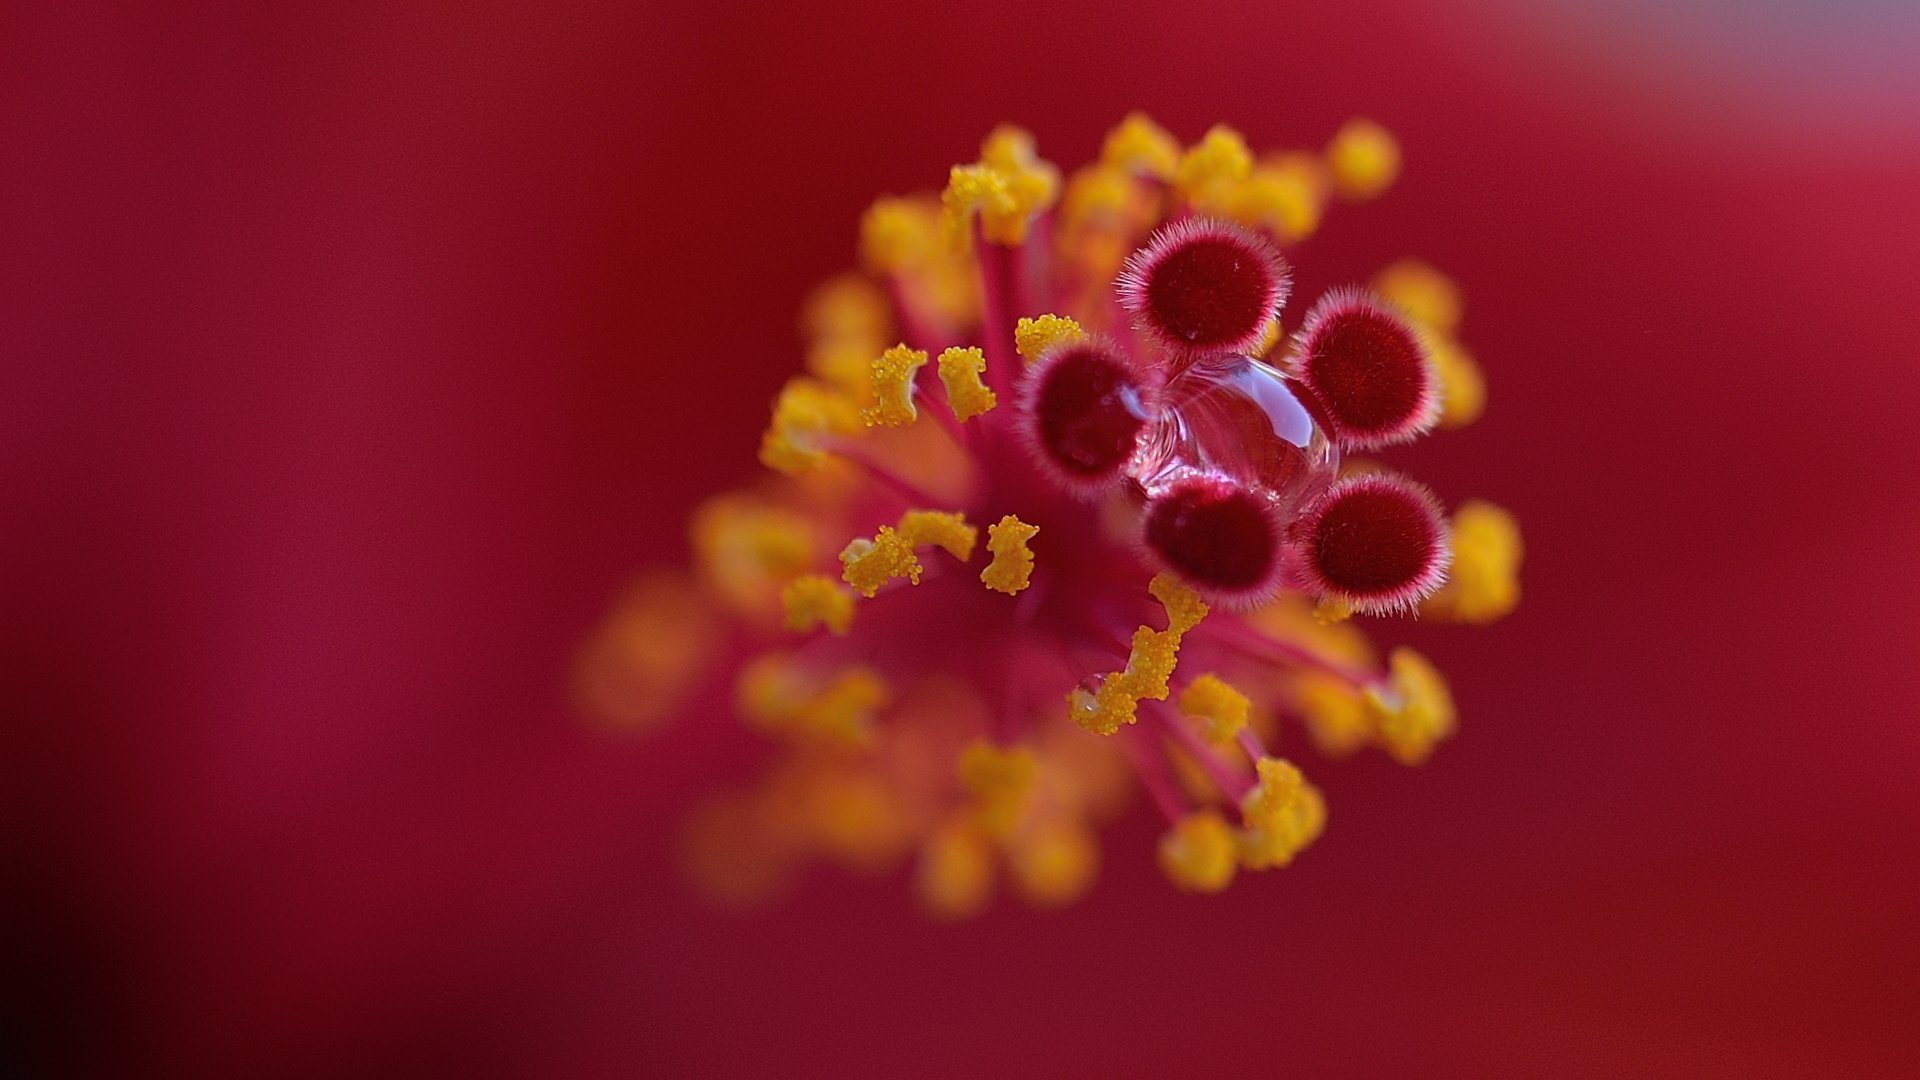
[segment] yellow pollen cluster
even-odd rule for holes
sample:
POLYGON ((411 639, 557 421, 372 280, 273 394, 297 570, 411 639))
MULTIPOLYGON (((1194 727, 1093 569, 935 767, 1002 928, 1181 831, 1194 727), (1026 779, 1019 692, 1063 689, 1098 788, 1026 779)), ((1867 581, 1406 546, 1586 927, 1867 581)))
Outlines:
POLYGON ((1039 532, 1038 527, 1024 523, 1017 516, 1007 515, 989 528, 988 549, 993 559, 979 576, 987 588, 1011 595, 1017 594, 1029 586, 1035 558, 1027 543, 1039 532))
POLYGON ((962 514, 925 510, 909 510, 902 515, 897 527, 881 526, 873 539, 857 538, 848 543, 839 556, 843 566, 842 580, 866 597, 872 599, 882 585, 893 579, 905 577, 917 586, 924 569, 914 550, 921 546, 939 546, 961 562, 969 560, 977 541, 977 528, 966 523, 962 514))
POLYGON ((960 778, 973 797, 976 822, 990 836, 1001 838, 1010 835, 1023 813, 1037 776, 1038 762, 1032 750, 1021 747, 1002 748, 982 741, 970 744, 962 754, 959 763, 960 778))
POLYGON ((1355 118, 1341 128, 1327 147, 1326 155, 1335 191, 1345 198, 1358 201, 1372 199, 1385 192, 1397 178, 1400 166, 1400 148, 1392 134, 1374 121, 1355 118))
POLYGON ((1369 743, 1374 735, 1374 719, 1363 693, 1345 680, 1330 674, 1311 672, 1295 678, 1293 688, 1294 703, 1316 745, 1322 752, 1335 757, 1347 756, 1369 743))
POLYGON ((1101 162, 1105 165, 1133 174, 1161 181, 1172 181, 1181 162, 1181 147, 1175 138, 1141 111, 1128 114, 1106 137, 1101 152, 1101 162))
POLYGON ((709 588, 738 613, 771 618, 780 585, 809 569, 818 555, 813 520, 790 509, 767 504, 745 495, 726 495, 707 500, 692 516, 690 537, 700 575, 709 588))
POLYGON ((840 585, 824 575, 810 574, 794 579, 782 589, 782 598, 787 630, 805 632, 823 624, 835 636, 846 636, 851 626, 854 610, 853 595, 840 585))
POLYGON ((922 350, 914 350, 902 344, 888 349, 870 365, 870 383, 874 404, 861 411, 860 418, 868 426, 898 427, 911 423, 918 417, 914 399, 914 382, 916 374, 928 361, 928 354, 922 350))
POLYGON ((1017 322, 1015 330, 1016 350, 1021 357, 1030 363, 1057 344, 1078 341, 1086 337, 1080 326, 1074 319, 1049 313, 1033 318, 1021 317, 1017 322))
POLYGON ((1183 689, 1177 702, 1183 714, 1203 721, 1202 734, 1210 742, 1216 745, 1230 744, 1247 725, 1251 703, 1249 698, 1211 672, 1197 677, 1183 689))
POLYGON ((876 712, 886 705, 891 696, 884 678, 865 665, 848 665, 824 679, 801 669, 789 653, 768 653, 753 659, 740 671, 734 692, 741 715, 768 730, 860 746, 872 742, 876 712))
POLYGON ((1405 765, 1422 764, 1438 743, 1452 734, 1456 723, 1455 707, 1443 676, 1429 661, 1411 649, 1399 648, 1389 656, 1389 687, 1368 689, 1365 697, 1374 719, 1377 741, 1393 758, 1405 765))
POLYGON ((1158 859, 1161 869, 1174 884, 1186 892, 1216 893, 1227 887, 1234 877, 1238 861, 1234 831, 1217 811, 1201 810, 1187 815, 1163 835, 1158 847, 1158 859))
POLYGON ((1260 161, 1243 182, 1233 188, 1225 209, 1233 218, 1245 224, 1266 230, 1283 243, 1297 243, 1317 231, 1329 196, 1331 183, 1325 163, 1313 155, 1295 152, 1280 155, 1260 161))
MULTIPOLYGON (((860 249, 865 263, 882 274, 900 273, 922 266, 933 254, 930 249, 938 240, 937 234, 929 229, 929 207, 925 201, 911 197, 882 197, 870 205, 860 222, 860 249)), ((932 216, 937 221, 937 210, 932 216)))
POLYGON ((1448 581, 1442 589, 1422 603, 1421 613, 1462 623, 1485 624, 1499 620, 1517 607, 1520 591, 1518 572, 1524 553, 1518 522, 1511 513, 1487 501, 1471 500, 1461 505, 1452 518, 1453 562, 1448 581))
POLYGON ((997 405, 996 394, 983 383, 981 376, 986 369, 986 361, 982 350, 976 347, 951 347, 942 352, 937 361, 938 374, 945 388, 948 402, 956 418, 962 423, 991 410, 997 405))
POLYGON ((1183 155, 1176 169, 1175 182, 1178 189, 1195 208, 1203 212, 1218 213, 1227 211, 1237 187, 1250 176, 1253 166, 1253 155, 1241 133, 1223 125, 1216 125, 1183 155))
POLYGON ((835 436, 846 437, 861 432, 860 416, 854 405, 842 394, 827 384, 811 378, 794 378, 784 386, 775 402, 772 420, 762 439, 758 458, 767 467, 792 475, 808 471, 821 463, 827 455, 826 443, 835 436))
POLYGON ((867 598, 873 598, 880 587, 895 578, 906 577, 917 586, 924 569, 915 554, 913 543, 890 527, 882 526, 872 540, 857 538, 849 542, 839 556, 843 565, 843 580, 867 598))
POLYGON ((1316 838, 1325 826, 1325 803, 1319 791, 1305 781, 1296 767, 1283 760, 1262 757, 1255 763, 1259 782, 1242 798, 1241 807, 1244 829, 1239 839, 1240 860, 1249 869, 1267 869, 1286 865, 1316 838))
POLYGON ((913 546, 938 546, 963 563, 970 559, 977 542, 978 528, 967 523, 962 513, 925 510, 909 510, 903 514, 898 523, 898 531, 913 546))
POLYGON ((1166 631, 1157 631, 1142 625, 1132 635, 1128 663, 1122 671, 1104 675, 1093 693, 1077 687, 1069 696, 1072 715, 1081 726, 1096 734, 1111 735, 1136 721, 1138 703, 1143 699, 1165 700, 1169 693, 1168 683, 1176 667, 1179 647, 1184 634, 1197 626, 1209 609, 1191 590, 1167 574, 1161 574, 1152 579, 1148 590, 1164 605, 1170 625, 1166 631))
POLYGON ((1010 246, 1024 243, 1031 219, 1051 205, 1059 195, 1060 177, 1057 169, 1037 157, 1031 135, 1018 128, 1003 124, 984 140, 980 163, 954 166, 941 202, 953 240, 963 243, 971 216, 978 213, 983 237, 993 243, 1010 246))

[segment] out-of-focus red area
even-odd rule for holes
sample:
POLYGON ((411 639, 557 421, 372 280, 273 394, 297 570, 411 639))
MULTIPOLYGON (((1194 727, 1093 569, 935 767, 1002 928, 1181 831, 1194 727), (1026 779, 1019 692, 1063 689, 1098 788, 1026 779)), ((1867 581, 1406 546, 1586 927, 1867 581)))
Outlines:
MULTIPOLYGON (((1897 1076, 1920 1070, 1920 725, 1915 725, 1920 333, 1920 137, 1826 138, 1723 116, 1679 83, 1626 93, 1638 56, 1565 58, 1502 6, 1112 4, 1064 13, 993 1, 941 11, 878 3, 733 11, 586 3, 84 13, 78 5, 11 6, 0 17, 0 273, 4 806, 11 1011, 34 1070, 105 1075, 980 1076, 1897 1076), (1381 204, 1338 214, 1300 256, 1303 296, 1417 253, 1467 285, 1467 339, 1492 380, 1488 419, 1396 458, 1450 499, 1486 495, 1520 514, 1530 546, 1522 611, 1491 631, 1409 630, 1453 678, 1464 731, 1420 771, 1372 759, 1311 769, 1332 803, 1329 835, 1296 866, 1203 900, 1176 895, 1154 872, 1146 815, 1112 838, 1101 885, 1066 915, 1002 906, 958 928, 923 922, 903 884, 818 873, 778 906, 742 916, 708 909, 673 872, 672 832, 698 791, 752 774, 757 744, 714 712, 652 740, 611 740, 572 723, 560 694, 570 648, 632 570, 681 553, 681 519, 702 493, 748 476, 766 399, 798 360, 792 320, 806 288, 851 261, 855 219, 874 193, 932 187, 994 121, 1024 121, 1056 160, 1076 163, 1133 106, 1189 138, 1225 119, 1260 145, 1315 144, 1353 113, 1380 118, 1404 140, 1407 176, 1381 204)), ((1882 121, 1916 103, 1858 99, 1882 121)))

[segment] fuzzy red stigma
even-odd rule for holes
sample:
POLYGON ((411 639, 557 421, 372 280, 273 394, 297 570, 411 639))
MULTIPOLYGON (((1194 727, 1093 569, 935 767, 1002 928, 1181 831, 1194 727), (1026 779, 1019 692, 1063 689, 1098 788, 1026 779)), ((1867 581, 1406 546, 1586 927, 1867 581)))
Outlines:
POLYGON ((1436 590, 1443 582, 1451 561, 1448 527, 1435 498, 1423 487, 1396 474, 1361 474, 1338 481, 1299 524, 1301 570, 1309 592, 1346 601, 1358 612, 1377 614, 1404 610, 1436 590))
POLYGON ((1224 476, 1201 474, 1178 480, 1148 500, 1142 529, 1146 546, 1169 569, 1202 594, 1214 599, 1251 601, 1266 597, 1281 583, 1283 527, 1271 499, 1224 476))
POLYGON ((1141 433, 1149 421, 1148 390, 1131 362, 1102 341, 1064 343, 1042 355, 1023 379, 1021 406, 1025 433, 1038 458, 1049 467, 1056 480, 1069 488, 1096 489, 1115 480, 1133 457, 1141 433))
POLYGON ((1161 229, 1126 262, 1116 284, 1119 299, 1145 329, 1169 347, 1184 353, 1245 352, 1257 344, 1267 318, 1277 316, 1290 287, 1287 267, 1277 248, 1263 237, 1227 222, 1188 218, 1161 229))
POLYGON ((1331 291, 1311 308, 1297 337, 1291 373, 1315 396, 1330 421, 1336 441, 1345 449, 1369 449, 1407 441, 1430 430, 1439 412, 1439 385, 1426 348, 1406 318, 1360 289, 1344 288, 1331 291))

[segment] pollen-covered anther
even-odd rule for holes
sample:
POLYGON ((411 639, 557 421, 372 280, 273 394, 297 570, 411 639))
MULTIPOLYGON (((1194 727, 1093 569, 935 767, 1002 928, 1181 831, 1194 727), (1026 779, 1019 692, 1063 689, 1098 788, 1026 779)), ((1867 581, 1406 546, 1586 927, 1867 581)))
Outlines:
POLYGON ((1388 130, 1372 120, 1354 119, 1343 125, 1328 145, 1326 155, 1335 191, 1347 200, 1362 201, 1376 198, 1392 186, 1400 170, 1401 154, 1398 142, 1388 130))
POLYGON ((1102 676, 1092 692, 1077 687, 1069 696, 1070 715, 1081 726, 1094 734, 1109 735, 1137 721, 1137 704, 1144 699, 1165 700, 1169 693, 1169 682, 1176 668, 1181 640, 1208 614, 1208 606, 1184 584, 1166 575, 1156 575, 1149 584, 1149 592, 1163 604, 1169 624, 1166 630, 1158 631, 1146 626, 1137 627, 1132 637, 1127 665, 1123 670, 1102 676))
POLYGON ((1033 791, 1038 773, 1038 761, 1032 750, 1024 747, 999 747, 981 740, 969 745, 962 753, 959 763, 959 777, 974 798, 975 821, 986 835, 1002 839, 1010 835, 1019 823, 1033 791))
POLYGON ((882 526, 872 540, 857 538, 850 542, 840 554, 844 581, 870 600, 875 596, 882 585, 895 578, 905 577, 917 586, 924 569, 916 555, 911 541, 890 527, 882 526))
POLYGON ((1404 316, 1360 289, 1344 288, 1331 291, 1310 310, 1297 336, 1290 371, 1319 403, 1331 425, 1335 439, 1344 450, 1363 450, 1405 442, 1431 430, 1440 410, 1439 384, 1425 341, 1404 316))
POLYGON ((1440 588, 1451 560, 1449 529, 1432 495, 1425 488, 1395 473, 1356 474, 1336 482, 1299 523, 1299 566, 1310 593, 1338 599, 1363 615, 1403 611, 1440 588))
POLYGON ((967 523, 962 513, 919 509, 906 511, 900 518, 897 531, 914 547, 927 546, 939 546, 959 562, 970 560, 978 539, 978 528, 967 523))
POLYGON ((1215 810, 1200 810, 1187 815, 1162 836, 1158 849, 1158 860, 1163 873, 1178 887, 1185 891, 1203 893, 1219 892, 1232 882, 1238 863, 1234 831, 1215 810))
POLYGON ((854 599, 851 592, 824 575, 810 574, 793 579, 782 589, 782 602, 788 631, 805 632, 823 624, 835 636, 845 636, 849 631, 854 613, 854 599))
POLYGON ((759 454, 760 462, 770 468, 793 476, 806 472, 822 463, 828 457, 827 442, 836 437, 849 437, 862 431, 860 413, 852 402, 830 385, 811 378, 794 378, 785 384, 775 402, 771 421, 762 438, 759 454))
POLYGON ((1144 113, 1136 111, 1127 115, 1106 137, 1101 152, 1101 163, 1130 173, 1161 181, 1173 180, 1182 158, 1181 147, 1175 138, 1144 113))
POLYGON ((1240 801, 1244 828, 1239 837, 1240 862, 1248 869, 1267 869, 1288 865, 1296 855, 1318 837, 1325 823, 1325 803, 1318 790, 1304 780, 1297 768, 1285 760, 1263 757, 1256 762, 1257 782, 1240 801))
POLYGON ((1247 725, 1251 704, 1249 698, 1213 673, 1205 673, 1193 680, 1180 693, 1177 703, 1183 714, 1203 721, 1202 734, 1210 743, 1223 746, 1231 743, 1247 725))
POLYGON ((1069 490, 1097 491, 1118 479, 1134 455, 1151 415, 1146 385, 1133 364, 1101 340, 1065 341, 1046 351, 1023 379, 1019 404, 1023 435, 1050 476, 1069 490))
POLYGON ((982 376, 986 369, 986 358, 979 347, 950 347, 941 353, 937 360, 937 373, 946 391, 949 406, 958 420, 964 422, 992 410, 997 405, 997 395, 983 383, 982 376))
POLYGON ((1231 222, 1189 217, 1157 231, 1146 246, 1129 258, 1116 283, 1117 297, 1142 328, 1169 347, 1183 353, 1246 352, 1257 344, 1267 320, 1276 317, 1287 298, 1291 280, 1285 261, 1271 241, 1231 222))
POLYGON ((969 221, 978 213, 983 238, 1000 245, 1017 245, 1025 241, 1031 220, 1057 200, 1061 179, 1057 168, 1037 157, 1030 134, 1010 125, 1001 125, 983 143, 980 163, 952 167, 948 185, 942 195, 942 206, 952 240, 964 244, 969 221))
POLYGON ((1030 364, 1056 345, 1084 340, 1085 335, 1079 324, 1072 318, 1049 313, 1030 318, 1022 317, 1017 320, 1015 331, 1016 352, 1030 364))
POLYGON ((1396 761, 1410 766, 1424 762, 1438 743, 1453 734, 1457 724, 1456 709, 1444 677, 1423 655, 1405 647, 1394 650, 1389 661, 1388 685, 1367 690, 1365 702, 1374 719, 1376 740, 1396 761))
POLYGON ((1446 584, 1421 604, 1421 614, 1463 623, 1486 624, 1502 618, 1518 605, 1520 591, 1518 572, 1524 554, 1518 522, 1510 512, 1483 500, 1470 500, 1459 507, 1452 519, 1453 564, 1446 584))
POLYGON ((918 417, 914 400, 915 376, 928 361, 927 352, 910 348, 903 344, 888 349, 872 363, 870 374, 871 390, 876 403, 860 412, 861 419, 868 426, 902 426, 913 422, 918 417))
POLYGON ((1236 602, 1253 602, 1270 595, 1282 582, 1284 529, 1279 513, 1266 495, 1222 475, 1196 474, 1175 481, 1147 501, 1143 525, 1144 544, 1157 560, 1188 584, 1213 598, 1236 602))
POLYGON ((980 579, 988 589, 1012 595, 1018 594, 1029 586, 1036 558, 1028 543, 1039 531, 1038 527, 1024 523, 1016 515, 1007 515, 989 527, 987 548, 992 557, 988 566, 981 572, 980 579))
POLYGON ((864 745, 872 740, 876 714, 890 702, 890 689, 883 677, 866 665, 849 665, 824 676, 804 670, 790 654, 776 652, 760 655, 741 669, 735 685, 736 704, 743 718, 767 730, 813 739, 864 745))

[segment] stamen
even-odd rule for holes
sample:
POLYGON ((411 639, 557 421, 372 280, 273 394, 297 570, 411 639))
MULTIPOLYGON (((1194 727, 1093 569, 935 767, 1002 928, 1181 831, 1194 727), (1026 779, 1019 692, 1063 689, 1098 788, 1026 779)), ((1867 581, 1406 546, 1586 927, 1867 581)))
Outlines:
POLYGON ((902 426, 913 422, 918 417, 914 399, 914 378, 920 368, 928 363, 928 354, 922 350, 912 349, 903 344, 890 348, 873 362, 871 370, 871 389, 877 403, 861 411, 861 418, 867 426, 902 426))
POLYGON ((981 381, 981 374, 987 370, 987 361, 979 348, 952 347, 941 353, 937 361, 938 375, 945 388, 949 405, 956 419, 963 423, 993 409, 997 403, 997 396, 981 381))
POLYGON ((1014 596, 1027 588, 1030 582, 1035 560, 1028 543, 1039 531, 1038 527, 1024 523, 1016 515, 1006 515, 998 522, 990 526, 987 545, 993 559, 979 577, 987 588, 1014 596))

